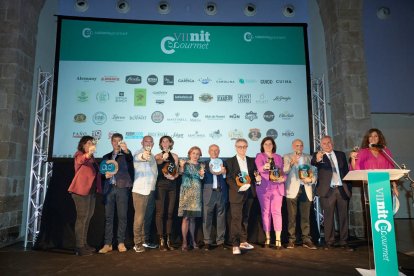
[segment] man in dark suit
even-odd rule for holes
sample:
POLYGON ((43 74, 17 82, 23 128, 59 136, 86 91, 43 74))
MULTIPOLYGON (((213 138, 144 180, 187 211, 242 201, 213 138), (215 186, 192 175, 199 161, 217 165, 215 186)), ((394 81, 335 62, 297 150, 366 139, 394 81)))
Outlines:
MULTIPOLYGON (((247 156, 246 155, 248 144, 247 140, 243 139, 237 139, 235 145, 237 154, 233 157, 227 160, 227 172, 226 181, 229 186, 229 197, 231 216, 231 223, 230 236, 233 246, 233 254, 237 255, 241 254, 240 248, 248 250, 255 248, 247 242, 247 234, 248 220, 251 206, 256 195, 255 184, 256 181, 254 173, 256 169, 255 159, 247 156), (244 184, 241 188, 237 183, 237 178, 241 182, 247 183, 246 175, 248 175, 250 179, 250 189, 248 184, 244 184), (246 190, 243 188, 249 188, 246 190)), ((257 180, 259 181, 260 176, 259 175, 257 180)))
POLYGON ((324 225, 325 245, 324 249, 328 250, 334 247, 335 240, 334 231, 334 220, 335 208, 338 212, 339 228, 340 235, 339 240, 339 245, 346 250, 353 251, 353 249, 348 246, 348 229, 349 225, 348 218, 348 209, 349 203, 352 193, 352 187, 350 183, 342 180, 349 170, 346 156, 344 152, 333 150, 333 144, 331 136, 326 136, 321 139, 321 151, 314 153, 311 162, 312 165, 317 167, 318 171, 318 182, 316 188, 317 194, 320 198, 321 207, 324 213, 324 225))
POLYGON ((226 229, 226 207, 228 199, 228 189, 225 180, 226 170, 222 160, 218 158, 220 151, 219 146, 213 144, 209 146, 209 151, 210 159, 205 162, 206 171, 205 172, 203 184, 203 230, 205 246, 205 250, 210 250, 212 242, 211 236, 213 219, 214 212, 216 211, 217 230, 216 241, 217 246, 226 249, 224 242, 225 242, 224 238, 226 229))

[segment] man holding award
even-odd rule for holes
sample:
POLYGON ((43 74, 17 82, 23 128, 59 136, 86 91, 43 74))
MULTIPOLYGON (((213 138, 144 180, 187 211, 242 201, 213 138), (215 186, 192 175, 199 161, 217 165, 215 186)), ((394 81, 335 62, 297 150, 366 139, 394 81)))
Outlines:
POLYGON ((142 148, 135 153, 134 157, 135 179, 132 192, 134 209, 135 210, 133 227, 134 235, 134 248, 135 252, 140 253, 145 251, 144 243, 145 241, 145 225, 149 226, 151 223, 152 216, 146 216, 147 212, 147 208, 154 196, 155 190, 155 186, 158 173, 156 161, 154 156, 151 151, 154 144, 152 136, 144 136, 142 143, 142 148))
POLYGON ((216 211, 217 228, 216 242, 217 246, 221 247, 225 250, 224 239, 226 228, 226 208, 228 191, 225 179, 226 175, 226 170, 222 160, 218 158, 220 151, 219 146, 213 144, 209 146, 209 151, 210 159, 205 162, 206 171, 204 176, 203 195, 203 229, 205 246, 205 250, 210 250, 212 242, 211 237, 213 219, 214 211, 216 211))
POLYGON ((296 238, 296 217, 298 209, 300 213, 300 226, 301 230, 303 247, 310 249, 317 249, 317 247, 312 243, 310 235, 310 223, 309 219, 310 215, 310 210, 313 199, 313 189, 312 185, 316 183, 316 176, 313 168, 311 165, 311 155, 307 154, 303 152, 303 141, 299 139, 295 139, 292 143, 293 152, 290 153, 283 156, 284 164, 283 170, 287 177, 285 184, 286 192, 286 197, 288 216, 288 228, 289 240, 287 248, 292 250, 295 246, 296 238))
POLYGON ((113 149, 113 151, 103 156, 103 160, 101 164, 106 166, 113 165, 119 169, 112 172, 105 172, 105 179, 103 191, 105 200, 105 237, 104 246, 99 251, 99 253, 104 254, 112 251, 114 214, 116 205, 118 220, 117 238, 118 244, 118 251, 123 252, 127 251, 124 242, 127 223, 127 218, 128 204, 130 193, 130 187, 132 187, 133 173, 133 158, 131 153, 123 139, 123 135, 119 133, 114 133, 111 138, 111 142, 113 149))
POLYGON ((227 170, 226 181, 229 186, 229 196, 231 216, 231 227, 230 236, 233 246, 233 255, 240 255, 241 253, 240 249, 249 250, 255 248, 247 242, 247 236, 248 220, 251 206, 256 195, 255 182, 261 180, 260 175, 255 176, 254 172, 257 170, 254 158, 246 156, 248 144, 247 140, 241 138, 236 140, 235 146, 237 154, 233 157, 227 160, 227 170))

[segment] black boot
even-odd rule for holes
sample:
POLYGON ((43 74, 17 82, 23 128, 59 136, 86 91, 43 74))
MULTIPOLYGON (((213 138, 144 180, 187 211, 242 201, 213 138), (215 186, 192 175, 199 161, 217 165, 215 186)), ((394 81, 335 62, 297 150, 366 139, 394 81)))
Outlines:
POLYGON ((176 250, 175 249, 172 245, 171 239, 171 235, 169 233, 167 236, 167 248, 172 251, 172 250, 176 250))
POLYGON ((167 248, 165 244, 164 237, 162 236, 161 235, 159 239, 160 239, 159 247, 160 251, 167 251, 167 248))

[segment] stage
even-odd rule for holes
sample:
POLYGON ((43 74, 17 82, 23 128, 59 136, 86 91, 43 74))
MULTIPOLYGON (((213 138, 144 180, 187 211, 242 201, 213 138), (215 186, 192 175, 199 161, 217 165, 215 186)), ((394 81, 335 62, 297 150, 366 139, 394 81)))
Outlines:
MULTIPOLYGON (((272 248, 266 249, 255 243, 255 249, 238 256, 233 256, 230 249, 216 248, 207 252, 203 248, 186 252, 180 250, 161 252, 157 249, 150 249, 143 253, 137 253, 130 248, 125 254, 115 251, 105 254, 95 254, 91 256, 78 257, 68 250, 58 250, 42 251, 24 250, 23 243, 0 249, 0 265, 2 275, 96 275, 100 274, 105 275, 115 274, 120 275, 252 275, 303 275, 307 274, 316 275, 359 275, 355 267, 369 269, 368 254, 368 248, 365 241, 353 240, 351 245, 356 247, 356 251, 350 252, 337 248, 330 250, 324 250, 320 248, 313 250, 297 247, 293 249, 285 249, 277 251, 272 248)), ((398 258, 400 271, 408 275, 414 275, 414 257, 399 253, 398 258)))

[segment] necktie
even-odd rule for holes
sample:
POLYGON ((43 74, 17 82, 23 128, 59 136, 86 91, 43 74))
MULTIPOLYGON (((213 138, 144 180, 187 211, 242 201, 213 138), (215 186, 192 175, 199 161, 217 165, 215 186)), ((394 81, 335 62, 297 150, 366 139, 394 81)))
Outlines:
MULTIPOLYGON (((115 175, 113 175, 110 180, 110 182, 112 185, 116 185, 116 180, 115 175)), ((117 153, 113 152, 112 156, 112 160, 115 160, 117 155, 117 153)))
POLYGON ((213 189, 217 189, 217 175, 213 175, 213 189))
POLYGON ((332 171, 332 181, 334 185, 338 185, 339 179, 338 173, 336 167, 332 158, 332 153, 329 153, 328 155, 330 163, 331 163, 332 171))

